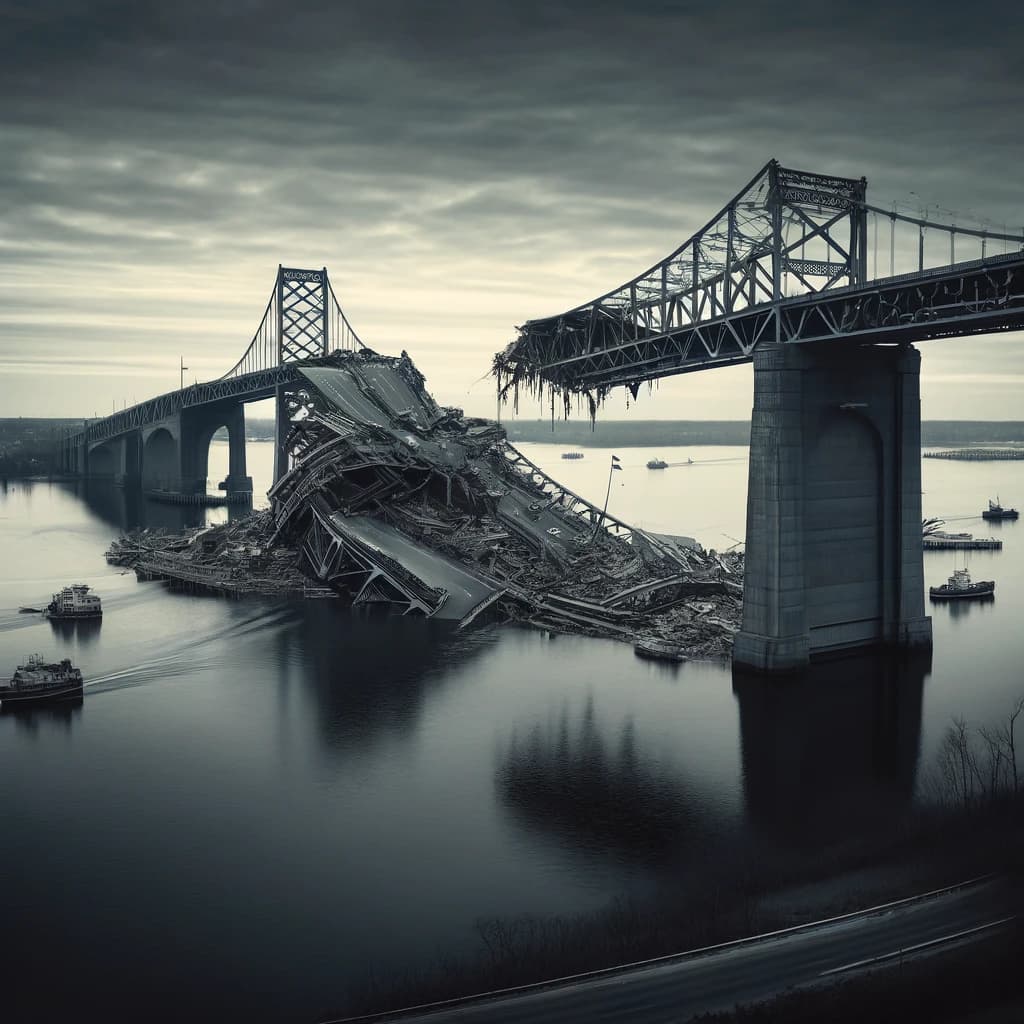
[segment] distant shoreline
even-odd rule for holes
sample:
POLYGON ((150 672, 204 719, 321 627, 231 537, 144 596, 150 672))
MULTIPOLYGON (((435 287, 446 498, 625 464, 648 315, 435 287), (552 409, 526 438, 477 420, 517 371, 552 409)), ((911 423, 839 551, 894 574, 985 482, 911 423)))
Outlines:
MULTIPOLYGON (((510 421, 504 424, 510 442, 541 442, 573 447, 668 447, 718 445, 749 445, 750 421, 704 421, 598 420, 592 429, 589 421, 556 421, 553 428, 550 420, 530 421, 510 421)), ((922 446, 1012 445, 1024 442, 1024 421, 934 421, 922 421, 922 446)))
MULTIPOLYGON (((587 418, 576 420, 517 420, 502 421, 510 442, 534 442, 561 445, 567 448, 608 447, 671 447, 715 445, 749 445, 750 420, 605 420, 600 418, 592 425, 587 418)), ((1024 444, 1024 421, 924 420, 922 424, 922 445, 960 447, 975 445, 1003 445, 1024 444)), ((38 448, 50 446, 60 429, 83 422, 49 418, 0 418, 0 454, 14 455, 13 445, 28 443, 38 448)), ((274 437, 274 422, 266 418, 253 418, 246 423, 246 440, 267 441, 274 437)))

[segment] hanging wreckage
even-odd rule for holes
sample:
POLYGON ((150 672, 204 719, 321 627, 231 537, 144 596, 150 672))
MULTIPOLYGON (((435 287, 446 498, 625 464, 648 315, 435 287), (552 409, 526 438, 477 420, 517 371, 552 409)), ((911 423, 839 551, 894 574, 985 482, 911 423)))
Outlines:
MULTIPOLYGON (((506 441, 503 429, 492 421, 465 417, 459 409, 438 407, 409 356, 387 357, 364 350, 337 353, 313 366, 298 366, 303 381, 286 396, 291 429, 286 441, 291 467, 270 490, 271 513, 260 513, 264 549, 280 557, 283 550, 296 551, 301 572, 356 605, 386 604, 403 613, 453 620, 463 627, 486 616, 517 619, 550 629, 634 640, 637 636, 670 639, 691 654, 725 654, 737 627, 742 584, 742 555, 704 553, 693 539, 651 533, 629 526, 556 482, 506 441)), ((203 534, 208 551, 214 530, 203 534)))

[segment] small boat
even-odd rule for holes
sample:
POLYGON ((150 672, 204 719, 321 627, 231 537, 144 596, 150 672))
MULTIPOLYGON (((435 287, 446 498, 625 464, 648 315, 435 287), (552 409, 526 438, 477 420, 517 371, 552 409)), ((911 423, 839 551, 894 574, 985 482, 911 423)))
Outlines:
POLYGON ((668 463, 659 458, 649 460, 645 465, 649 469, 663 469, 668 467, 668 463))
POLYGON ((46 663, 39 654, 31 656, 25 664, 19 665, 8 683, 0 683, 0 703, 5 709, 21 706, 81 698, 83 694, 83 678, 80 670, 74 667, 67 657, 58 663, 46 663))
POLYGON ((580 459, 584 458, 584 453, 580 452, 565 452, 561 454, 561 459, 571 460, 580 459))
POLYGON ((638 637, 634 644, 634 651, 637 656, 658 660, 666 660, 676 662, 684 661, 685 657, 680 646, 656 637, 638 637))
POLYGON ((993 595, 995 585, 994 581, 980 581, 972 584, 967 568, 954 569, 953 575, 949 577, 948 582, 938 587, 930 587, 929 591, 931 599, 954 599, 980 597, 985 597, 993 595))
POLYGON ((982 512, 982 517, 987 520, 1016 520, 1019 515, 1018 511, 1013 508, 1004 508, 1000 505, 998 495, 995 501, 990 499, 988 503, 988 508, 982 512))
POLYGON ((42 613, 43 609, 27 606, 23 606, 18 609, 19 614, 37 614, 42 613))
POLYGON ((101 599, 97 596, 89 593, 90 588, 84 584, 74 584, 54 594, 51 601, 43 613, 46 617, 54 619, 71 619, 102 617, 101 599))

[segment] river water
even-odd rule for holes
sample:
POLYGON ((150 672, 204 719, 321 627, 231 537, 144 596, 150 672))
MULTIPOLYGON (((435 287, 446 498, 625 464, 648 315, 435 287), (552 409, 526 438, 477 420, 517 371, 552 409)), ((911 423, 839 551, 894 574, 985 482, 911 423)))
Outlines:
MULTIPOLYGON (((1024 525, 984 523, 978 515, 989 495, 1024 502, 1024 464, 923 461, 924 512, 947 517, 950 529, 1004 537, 1002 553, 970 553, 972 575, 998 580, 995 601, 932 607, 935 652, 930 665, 872 656, 823 666, 802 682, 763 684, 713 663, 667 666, 640 660, 623 644, 497 626, 460 636, 431 622, 353 614, 326 602, 231 601, 172 593, 106 565, 102 553, 122 525, 177 525, 226 515, 128 500, 117 488, 10 481, 0 487, 0 673, 34 652, 73 658, 89 682, 81 707, 0 716, 0 914, 7 935, 4 976, 20 979, 0 1000, 42 1020, 62 1013, 316 1021, 343 1007, 349 985, 477 949, 476 919, 494 914, 575 914, 651 893, 668 878, 698 887, 724 849, 759 841, 783 851, 885 827, 925 793, 936 746, 954 714, 981 723, 999 719, 1023 689, 1024 525), (90 583, 105 601, 103 622, 66 628, 17 611, 73 580, 90 583)), ((709 547, 726 548, 743 536, 747 465, 745 448, 621 450, 623 471, 613 475, 609 511, 648 528, 692 535, 709 547), (653 455, 684 464, 656 473, 643 466, 653 455)), ((587 449, 583 460, 563 461, 554 445, 526 444, 523 452, 580 494, 603 502, 611 451, 587 449)), ((249 444, 249 464, 258 488, 270 482, 270 444, 249 444)), ((954 568, 954 552, 925 554, 927 583, 942 583, 954 568)), ((211 447, 211 478, 226 471, 226 445, 211 447)))

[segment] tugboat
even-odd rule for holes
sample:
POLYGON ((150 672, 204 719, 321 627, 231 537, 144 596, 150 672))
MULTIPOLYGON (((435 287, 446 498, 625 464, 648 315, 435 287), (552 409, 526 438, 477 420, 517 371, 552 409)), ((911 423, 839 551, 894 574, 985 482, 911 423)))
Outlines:
POLYGON ((967 568, 956 569, 946 584, 938 587, 930 587, 929 591, 931 599, 955 599, 993 596, 994 592, 995 581, 980 581, 972 584, 967 568))
POLYGON ((660 470, 668 467, 668 463, 660 458, 650 459, 646 464, 647 469, 655 469, 660 470))
POLYGON ((1000 505, 998 495, 995 501, 989 499, 988 508, 982 512, 982 517, 987 520, 1016 520, 1019 514, 1017 510, 1013 508, 1004 508, 1000 505))
POLYGON ((681 647, 668 641, 653 637, 642 636, 637 638, 634 644, 634 653, 638 656, 656 660, 664 660, 676 662, 681 662, 686 660, 681 647))
POLYGON ((584 453, 580 452, 565 452, 561 454, 561 459, 572 460, 580 459, 584 458, 584 453))
POLYGON ((80 670, 72 665, 69 659, 65 658, 59 663, 46 663, 40 655, 36 654, 31 656, 25 664, 19 665, 8 683, 0 683, 0 704, 4 709, 35 704, 81 698, 83 694, 83 678, 80 670))
POLYGON ((89 593, 90 588, 84 584, 74 584, 54 594, 44 613, 46 617, 54 619, 72 619, 93 618, 103 616, 100 597, 89 593))

